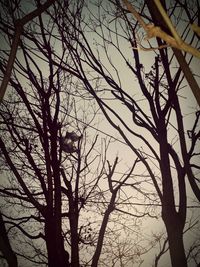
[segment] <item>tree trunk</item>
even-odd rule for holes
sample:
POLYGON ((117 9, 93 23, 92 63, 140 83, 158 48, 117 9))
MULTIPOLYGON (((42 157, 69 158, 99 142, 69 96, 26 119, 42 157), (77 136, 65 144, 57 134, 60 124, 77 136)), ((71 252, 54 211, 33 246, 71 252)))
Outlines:
POLYGON ((171 260, 172 267, 178 267, 176 266, 186 267, 188 266, 186 257, 185 252, 183 240, 183 225, 181 221, 181 219, 178 213, 174 214, 170 213, 169 208, 167 213, 163 213, 162 217, 165 224, 168 236, 169 248, 171 260))
POLYGON ((62 232, 58 233, 56 230, 56 223, 54 219, 55 218, 51 219, 49 218, 48 222, 45 223, 45 231, 46 243, 48 259, 48 267, 69 267, 69 255, 67 251, 65 251, 64 246, 64 241, 62 236, 62 232))
POLYGON ((2 251, 3 255, 5 258, 7 262, 9 267, 17 267, 18 265, 17 259, 16 255, 12 249, 7 233, 3 219, 1 212, 0 215, 0 250, 2 251))
POLYGON ((186 217, 186 196, 184 176, 182 174, 182 169, 177 169, 177 174, 180 180, 178 191, 180 196, 179 199, 179 203, 178 212, 176 211, 173 182, 171 170, 170 166, 169 149, 167 138, 167 130, 165 126, 165 121, 164 117, 160 116, 159 124, 158 129, 160 148, 160 167, 162 178, 163 193, 162 202, 162 218, 165 224, 167 232, 168 238, 170 255, 171 259, 172 267, 176 267, 180 266, 183 267, 187 267, 187 261, 184 248, 183 237, 183 231, 185 223, 186 217))
POLYGON ((67 186, 67 189, 66 194, 68 198, 69 204, 69 222, 70 226, 71 244, 71 264, 70 266, 74 267, 78 267, 80 266, 79 261, 79 238, 78 227, 79 219, 78 200, 78 176, 76 179, 76 184, 77 182, 75 193, 75 199, 74 197, 72 188, 71 184, 67 179, 65 175, 65 173, 63 169, 61 169, 61 172, 65 182, 67 186))
POLYGON ((70 219, 71 238, 71 266, 75 267, 79 267, 79 244, 78 227, 78 218, 73 214, 70 219))

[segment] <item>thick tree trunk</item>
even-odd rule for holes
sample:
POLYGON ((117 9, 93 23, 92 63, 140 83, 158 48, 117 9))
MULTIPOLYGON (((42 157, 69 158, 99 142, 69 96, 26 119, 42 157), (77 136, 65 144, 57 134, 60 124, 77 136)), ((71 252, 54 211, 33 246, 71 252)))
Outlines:
POLYGON ((56 230, 56 222, 53 220, 55 219, 49 219, 47 223, 46 221, 45 227, 45 231, 46 243, 48 258, 48 267, 69 267, 69 256, 68 252, 65 251, 64 246, 64 241, 62 236, 62 232, 58 233, 56 230))
POLYGON ((186 257, 185 252, 183 240, 183 225, 180 219, 179 214, 170 214, 168 208, 168 213, 163 214, 163 220, 165 224, 168 236, 169 248, 171 260, 172 267, 178 267, 176 266, 186 267, 188 266, 186 257))
POLYGON ((167 140, 167 130, 165 126, 165 121, 164 117, 160 116, 159 124, 158 128, 160 148, 160 167, 162 178, 163 193, 162 202, 162 218, 165 224, 167 232, 168 237, 169 247, 170 254, 172 267, 176 267, 180 266, 183 267, 187 267, 187 261, 184 248, 183 237, 183 230, 185 225, 186 215, 186 192, 185 187, 184 174, 181 168, 177 168, 177 174, 179 182, 178 190, 179 194, 179 204, 178 211, 176 210, 174 193, 175 194, 173 183, 172 175, 170 165, 169 150, 169 146, 167 140))
POLYGON ((3 255, 5 258, 7 262, 9 267, 17 267, 18 265, 17 259, 16 255, 12 249, 7 233, 3 219, 3 218, 0 212, 0 250, 2 251, 3 255))

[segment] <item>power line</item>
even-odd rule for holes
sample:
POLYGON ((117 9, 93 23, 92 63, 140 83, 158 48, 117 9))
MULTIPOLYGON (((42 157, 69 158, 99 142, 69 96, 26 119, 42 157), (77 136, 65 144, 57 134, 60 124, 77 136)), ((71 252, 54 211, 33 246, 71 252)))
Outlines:
MULTIPOLYGON (((87 123, 69 114, 66 115, 74 119, 87 126, 88 127, 89 127, 109 137, 129 147, 127 143, 107 133, 87 123)), ((151 158, 155 159, 156 158, 151 155, 143 151, 142 152, 142 153, 151 158)), ((154 163, 155 167, 159 168, 155 165, 155 164, 154 163)))
POLYGON ((107 133, 89 124, 88 124, 85 122, 77 118, 76 118, 73 116, 69 114, 67 114, 68 116, 74 119, 87 126, 88 127, 89 127, 109 137, 115 140, 116 141, 117 141, 123 144, 128 146, 127 143, 107 133))

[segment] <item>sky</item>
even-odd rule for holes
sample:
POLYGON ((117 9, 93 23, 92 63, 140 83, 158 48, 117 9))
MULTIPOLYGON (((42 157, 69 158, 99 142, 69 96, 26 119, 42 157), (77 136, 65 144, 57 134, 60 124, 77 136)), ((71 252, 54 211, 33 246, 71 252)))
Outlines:
MULTIPOLYGON (((103 116, 101 114, 95 119, 100 123, 96 124, 89 134, 92 136, 100 130, 101 138, 112 136, 115 141, 109 148, 109 159, 112 160, 117 154, 121 161, 119 172, 123 173, 127 168, 131 166, 135 157, 130 149, 122 143, 123 141, 119 135, 109 124, 106 120, 103 120, 103 116)), ((108 49, 109 57, 107 58, 100 46, 100 58, 112 75, 116 77, 119 74, 122 87, 129 93, 138 98, 138 102, 143 100, 138 92, 138 86, 135 79, 131 75, 122 59, 114 48, 108 44, 108 49), (108 59, 111 61, 114 67, 108 66, 108 59), (118 72, 115 71, 115 66, 117 66, 118 72)), ((187 85, 181 91, 181 103, 184 107, 185 121, 186 128, 191 128, 193 117, 192 113, 197 109, 197 105, 191 92, 187 85)), ((143 234, 144 239, 150 240, 153 232, 158 229, 162 231, 164 228, 162 220, 151 219, 144 221, 143 230, 143 234)), ((122 115, 128 124, 132 124, 132 119, 130 115, 122 104, 118 102, 109 100, 109 104, 122 115)), ((145 71, 150 70, 152 62, 152 53, 140 51, 140 56, 145 67, 145 71)), ((120 46, 124 53, 125 57, 131 58, 132 52, 129 43, 124 40, 120 39, 120 46)), ((94 44, 100 41, 99 37, 91 30, 88 34, 89 41, 94 44)), ((148 253, 143 265, 140 265, 146 267, 151 266, 154 255, 148 253)), ((170 267, 169 258, 165 256, 160 266, 165 267, 170 267)), ((191 68, 194 72, 198 70, 199 63, 199 59, 195 59, 191 68)), ((88 7, 93 14, 95 12, 96 8, 90 0, 88 7)), ((142 144, 133 138, 132 142, 136 143, 139 149, 141 149, 142 144)), ((145 169, 141 169, 141 164, 139 168, 136 172, 146 174, 145 169)), ((102 1, 102 7, 108 8, 107 1, 102 1)), ((22 61, 20 51, 18 51, 17 58, 22 61)), ((171 130, 172 140, 175 136, 175 133, 171 130)), ((124 34, 122 28, 118 30, 120 34, 124 34)), ((194 216, 198 217, 198 211, 195 212, 194 216)), ((177 64, 174 60, 174 68, 176 68, 177 64)), ((148 106, 143 108, 148 112, 148 106)), ((186 238, 190 241, 192 235, 186 238)), ((144 152, 149 153, 143 146, 144 152)), ((196 76, 196 77, 199 82, 199 76, 196 76)), ((113 21, 113 27, 116 25, 113 21)), ((139 128, 138 131, 142 131, 139 128)), ((156 146, 155 142, 153 145, 156 146)))

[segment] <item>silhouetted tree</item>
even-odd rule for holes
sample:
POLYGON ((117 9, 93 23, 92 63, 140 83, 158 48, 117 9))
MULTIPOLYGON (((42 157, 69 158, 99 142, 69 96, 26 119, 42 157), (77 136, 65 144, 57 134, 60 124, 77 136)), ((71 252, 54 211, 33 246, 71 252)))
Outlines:
MULTIPOLYGON (((140 52, 138 43, 142 35, 137 22, 118 0, 104 3, 100 1, 93 6, 88 7, 89 18, 81 17, 72 30, 65 28, 71 20, 68 12, 59 11, 62 17, 57 16, 55 22, 60 30, 63 42, 69 51, 69 56, 76 65, 73 69, 66 61, 63 65, 63 70, 71 69, 83 85, 85 89, 96 101, 108 121, 119 134, 143 164, 152 180, 156 193, 159 197, 162 208, 161 212, 167 233, 172 266, 188 266, 183 241, 183 233, 186 221, 187 207, 186 178, 188 179, 197 198, 199 199, 198 176, 199 166, 198 162, 199 154, 197 148, 199 141, 199 112, 197 108, 187 109, 187 104, 181 97, 181 92, 188 99, 182 88, 186 85, 181 66, 177 67, 172 50, 161 39, 153 40, 153 46, 147 47, 149 51, 147 56, 152 60, 147 63, 140 52), (187 127, 185 113, 194 113, 191 117, 192 125, 187 127), (187 131, 192 131, 191 138, 187 136, 187 131), (92 42, 89 33, 93 34, 92 42)), ((185 32, 188 26, 189 19, 185 21, 180 12, 186 12, 186 18, 190 17, 194 23, 198 20, 198 11, 195 5, 195 1, 187 5, 176 5, 172 8, 173 1, 165 4, 169 16, 175 18, 176 27, 182 31, 182 38, 197 46, 199 40, 192 31, 185 32)), ((148 22, 163 25, 149 4, 144 1, 138 1, 138 11, 148 22)), ((190 65, 193 58, 186 55, 183 61, 190 65)))
MULTIPOLYGON (((86 265, 97 266, 101 255, 107 227, 112 220, 111 213, 120 214, 124 212, 119 208, 130 198, 126 194, 126 188, 132 186, 132 191, 141 192, 133 175, 134 169, 140 160, 135 157, 128 171, 119 175, 114 175, 122 157, 113 159, 107 158, 108 145, 106 141, 99 141, 97 133, 89 135, 89 128, 95 119, 97 111, 92 100, 87 104, 82 95, 83 89, 71 70, 67 71, 62 68, 64 61, 68 62, 72 68, 77 65, 69 57, 65 44, 58 35, 60 29, 55 27, 56 21, 54 16, 60 17, 60 13, 56 13, 65 2, 61 1, 52 6, 49 10, 39 15, 29 23, 24 25, 17 53, 10 78, 7 93, 0 107, 1 136, 0 138, 2 181, 0 189, 2 212, 6 224, 10 229, 15 230, 15 234, 10 234, 11 238, 16 234, 20 240, 24 239, 20 246, 15 237, 14 245, 18 248, 15 257, 22 257, 33 264, 64 267, 86 265), (57 38, 58 46, 55 51, 55 42, 57 38), (4 184, 4 177, 8 177, 4 184)), ((9 56, 7 43, 13 38, 15 28, 14 23, 24 12, 22 2, 14 13, 10 12, 1 17, 1 34, 4 42, 0 57, 1 61, 0 71, 2 81, 6 74, 7 62, 9 56)), ((82 5, 72 2, 68 9, 71 19, 79 18, 82 5)), ((76 20, 72 24, 68 23, 69 28, 73 30, 76 25, 76 20)), ((150 214, 139 211, 139 218, 150 214)), ((137 210, 134 217, 137 221, 137 210)))
MULTIPOLYGON (((187 258, 184 246, 183 237, 187 216, 187 179, 195 195, 199 199, 198 175, 199 165, 199 108, 188 108, 189 97, 185 90, 186 84, 182 70, 176 63, 173 50, 160 39, 148 40, 151 45, 144 49, 142 40, 144 32, 125 6, 120 1, 98 1, 89 4, 85 1, 56 1, 51 7, 28 24, 24 25, 18 52, 9 82, 7 95, 1 106, 1 133, 0 146, 4 164, 3 171, 7 174, 11 171, 9 186, 2 183, 1 196, 12 201, 13 205, 19 205, 26 215, 21 217, 14 213, 11 218, 4 212, 13 227, 19 230, 29 239, 44 240, 47 251, 40 251, 36 254, 41 256, 40 262, 34 258, 35 263, 46 263, 50 266, 97 266, 100 262, 105 265, 100 257, 104 248, 103 244, 109 236, 106 232, 109 222, 112 223, 111 214, 122 214, 140 216, 151 216, 151 212, 147 209, 140 214, 129 211, 124 203, 137 194, 151 205, 160 205, 162 219, 165 225, 167 234, 155 264, 166 250, 167 242, 173 267, 180 266, 187 266, 187 258), (107 161, 107 147, 102 150, 97 149, 100 145, 97 137, 87 138, 88 127, 98 114, 94 105, 95 101, 108 122, 122 139, 124 144, 134 153, 129 171, 115 178, 119 157, 107 161), (83 260, 80 256, 86 246, 88 258, 83 260), (94 214, 101 217, 100 223, 95 222, 94 214), (32 219, 35 225, 33 232, 29 229, 32 219), (133 169, 140 175, 132 176, 133 169), (73 131, 78 138, 73 140, 72 135, 73 131), (86 214, 93 216, 91 220, 86 214), (144 52, 138 49, 149 50, 144 52)), ((172 2, 167 3, 166 8, 169 15, 176 23, 177 28, 183 31, 182 38, 197 46, 199 40, 193 31, 185 32, 188 20, 184 21, 180 15, 184 11, 194 22, 198 20, 198 13, 193 1, 190 6, 178 4, 172 7, 172 2)), ((11 12, 1 19, 1 32, 4 39, 0 60, 1 80, 5 76, 8 57, 6 42, 10 43, 14 35, 14 21, 24 12, 21 5, 14 14, 11 12)), ((162 25, 162 20, 156 21, 156 13, 146 1, 137 1, 134 5, 140 15, 148 22, 162 25)), ((121 266, 124 261, 121 249, 115 243, 121 266)), ((184 61, 193 69, 192 57, 185 55, 184 61)), ((159 243, 162 239, 156 234, 154 240, 159 243)), ((140 249, 131 255, 142 254, 140 249)), ((116 257, 112 257, 113 265, 116 257)))

